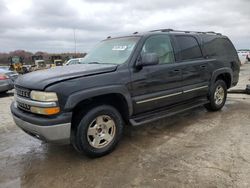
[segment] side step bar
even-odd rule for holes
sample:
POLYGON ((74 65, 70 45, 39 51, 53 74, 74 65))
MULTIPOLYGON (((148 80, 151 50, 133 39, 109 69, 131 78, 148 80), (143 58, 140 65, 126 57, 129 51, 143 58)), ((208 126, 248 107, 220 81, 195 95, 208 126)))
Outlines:
POLYGON ((129 120, 132 126, 137 126, 152 122, 160 119, 175 115, 176 114, 201 106, 210 102, 207 100, 201 100, 194 102, 195 101, 188 102, 178 105, 155 111, 148 113, 146 113, 133 117, 130 119, 129 120))

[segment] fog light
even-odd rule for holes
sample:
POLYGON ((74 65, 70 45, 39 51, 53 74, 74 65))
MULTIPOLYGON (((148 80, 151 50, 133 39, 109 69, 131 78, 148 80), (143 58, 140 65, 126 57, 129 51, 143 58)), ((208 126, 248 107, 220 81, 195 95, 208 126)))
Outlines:
POLYGON ((58 107, 44 108, 36 107, 32 107, 31 106, 30 111, 37 114, 48 115, 52 115, 56 114, 60 112, 60 108, 58 107))

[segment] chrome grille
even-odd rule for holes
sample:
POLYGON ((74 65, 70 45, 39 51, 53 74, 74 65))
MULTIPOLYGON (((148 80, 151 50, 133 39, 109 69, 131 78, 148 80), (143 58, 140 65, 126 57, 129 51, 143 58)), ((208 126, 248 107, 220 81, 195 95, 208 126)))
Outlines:
MULTIPOLYGON (((31 91, 29 89, 23 88, 19 86, 15 86, 15 91, 17 96, 28 99, 29 97, 30 99, 30 93, 31 91)), ((16 101, 17 105, 18 108, 22 110, 30 112, 30 105, 23 103, 19 101, 16 101)))
POLYGON ((17 104, 18 108, 19 108, 26 111, 30 111, 30 105, 25 104, 23 103, 17 102, 17 104))
POLYGON ((15 86, 16 94, 21 97, 28 98, 30 98, 30 92, 32 92, 28 89, 17 86, 15 86))

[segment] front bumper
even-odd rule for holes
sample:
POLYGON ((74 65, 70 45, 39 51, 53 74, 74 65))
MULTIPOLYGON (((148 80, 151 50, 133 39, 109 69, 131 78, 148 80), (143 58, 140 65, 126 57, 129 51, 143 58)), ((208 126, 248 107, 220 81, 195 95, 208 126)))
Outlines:
POLYGON ((66 114, 62 117, 54 119, 50 119, 45 117, 36 116, 33 114, 27 113, 22 111, 15 107, 14 103, 12 103, 11 108, 11 113, 12 111, 13 118, 17 126, 30 135, 41 140, 52 143, 65 144, 69 144, 70 142, 71 129, 71 125, 70 121, 66 123, 67 119, 71 119, 66 114), (46 122, 47 126, 43 124, 46 122))

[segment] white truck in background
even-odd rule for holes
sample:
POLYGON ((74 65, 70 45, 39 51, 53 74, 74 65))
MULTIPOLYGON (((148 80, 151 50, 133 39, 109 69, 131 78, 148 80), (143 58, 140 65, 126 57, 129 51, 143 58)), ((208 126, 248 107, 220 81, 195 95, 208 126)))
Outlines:
POLYGON ((239 50, 237 51, 241 64, 242 65, 246 63, 250 62, 250 50, 239 50))

